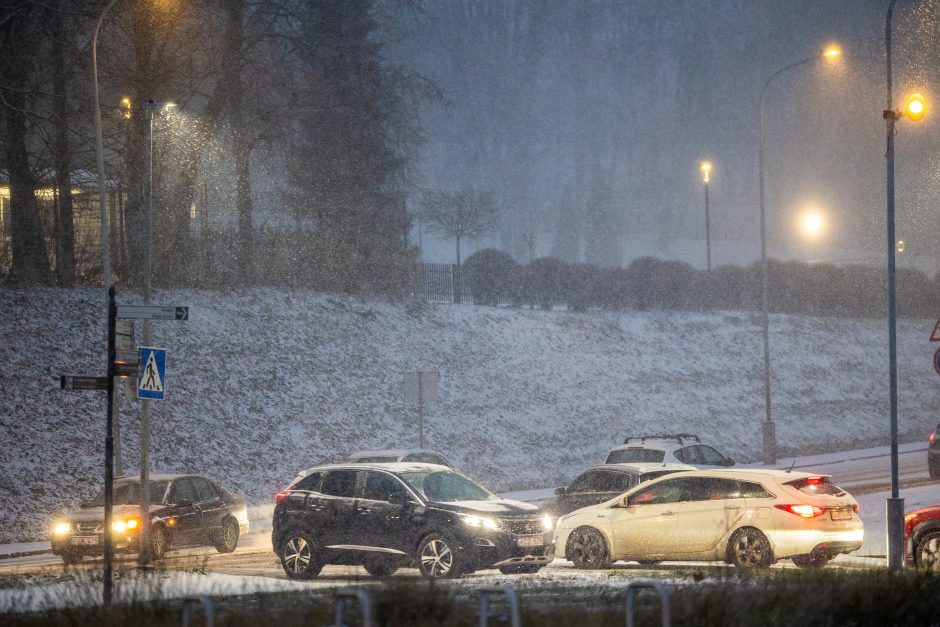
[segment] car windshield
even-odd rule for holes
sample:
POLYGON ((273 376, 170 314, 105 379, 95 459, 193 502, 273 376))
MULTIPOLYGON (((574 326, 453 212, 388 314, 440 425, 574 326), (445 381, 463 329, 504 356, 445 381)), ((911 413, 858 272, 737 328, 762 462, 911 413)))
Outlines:
POLYGON ((616 449, 611 451, 605 463, 637 463, 650 462, 654 463, 663 462, 665 455, 665 451, 653 449, 635 448, 629 448, 625 449, 616 449))
POLYGON ((471 480, 456 472, 440 471, 427 471, 425 472, 405 472, 400 475, 406 482, 428 501, 441 502, 468 501, 487 501, 500 500, 497 496, 471 480))
MULTIPOLYGON (((139 504, 141 500, 140 486, 139 482, 126 482, 113 485, 113 504, 118 505, 139 504)), ((168 481, 150 481, 150 499, 151 503, 161 503, 166 492, 168 481)), ((105 505, 105 498, 104 491, 100 491, 90 502, 90 506, 95 507, 100 507, 105 505)))

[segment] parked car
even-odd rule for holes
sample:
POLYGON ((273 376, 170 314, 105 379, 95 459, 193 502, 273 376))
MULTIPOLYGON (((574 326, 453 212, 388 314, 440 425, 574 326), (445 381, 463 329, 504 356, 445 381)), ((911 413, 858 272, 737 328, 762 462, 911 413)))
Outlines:
POLYGON ((928 449, 927 456, 929 476, 934 479, 940 479, 940 424, 938 424, 935 430, 928 436, 928 449))
POLYGON ((497 567, 504 572, 535 572, 552 560, 545 554, 550 545, 552 521, 533 504, 502 499, 457 471, 442 465, 415 463, 330 464, 302 471, 289 486, 275 496, 276 505, 273 518, 272 544, 288 577, 295 579, 315 578, 325 564, 361 564, 373 577, 387 577, 403 566, 414 564, 425 577, 450 578, 484 568, 497 567))
POLYGON ((906 560, 909 564, 936 574, 940 574, 940 504, 914 511, 905 517, 905 552, 906 560))
POLYGON ((590 469, 574 479, 569 486, 556 489, 556 497, 542 503, 542 507, 552 516, 557 517, 578 509, 603 502, 623 493, 639 484, 674 472, 696 470, 693 466, 683 464, 639 463, 637 464, 605 464, 590 469))
MULTIPOLYGON (((211 478, 197 475, 158 474, 149 476, 151 527, 150 532, 151 554, 154 559, 161 559, 167 550, 189 546, 211 545, 223 553, 235 551, 240 536, 248 532, 249 525, 245 500, 229 492, 211 478)), ((52 551, 67 564, 79 563, 85 556, 104 554, 104 490, 92 499, 54 523, 51 535, 52 551)), ((121 477, 113 483, 112 535, 115 551, 137 552, 140 523, 141 486, 139 477, 121 477)))
POLYGON ((735 466, 735 460, 722 454, 715 447, 702 443, 698 436, 691 434, 633 436, 625 438, 623 445, 611 449, 605 463, 609 464, 622 463, 674 463, 687 464, 699 469, 709 469, 735 466))
POLYGON ((374 463, 407 462, 430 463, 453 467, 451 463, 440 453, 429 449, 385 449, 387 450, 362 451, 351 454, 343 461, 347 463, 374 463))
POLYGON ((554 554, 570 559, 579 568, 602 568, 619 559, 643 562, 664 560, 705 561, 723 560, 743 569, 768 566, 780 558, 789 558, 800 567, 821 567, 839 554, 859 550, 863 540, 863 524, 858 515, 858 504, 850 495, 831 483, 830 477, 798 472, 756 469, 696 471, 667 476, 642 484, 607 502, 577 510, 559 519, 553 537, 554 554))

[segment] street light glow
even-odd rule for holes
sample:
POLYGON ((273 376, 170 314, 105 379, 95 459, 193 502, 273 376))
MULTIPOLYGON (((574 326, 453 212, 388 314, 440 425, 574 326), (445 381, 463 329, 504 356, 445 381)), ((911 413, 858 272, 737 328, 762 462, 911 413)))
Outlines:
POLYGON ((710 161, 703 161, 700 166, 700 170, 702 174, 702 182, 706 183, 710 182, 710 175, 712 171, 713 167, 710 161))
POLYGON ((800 220, 801 227, 805 235, 810 238, 815 238, 819 236, 823 230, 824 226, 824 221, 821 214, 817 211, 812 209, 804 213, 800 220))
POLYGON ((911 93, 905 100, 902 109, 902 114, 904 115, 910 120, 915 122, 923 119, 926 113, 926 102, 923 96, 919 93, 911 93))
POLYGON ((822 56, 831 61, 835 60, 841 56, 842 52, 838 45, 830 44, 832 45, 827 46, 822 55, 822 56))

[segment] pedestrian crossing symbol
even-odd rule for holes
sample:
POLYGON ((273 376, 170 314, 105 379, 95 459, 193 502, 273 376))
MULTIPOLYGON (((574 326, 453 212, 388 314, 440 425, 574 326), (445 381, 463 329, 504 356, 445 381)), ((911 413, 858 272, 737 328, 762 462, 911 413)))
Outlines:
POLYGON ((144 399, 163 400, 165 396, 165 379, 166 349, 147 347, 138 347, 139 357, 139 368, 137 380, 137 398, 144 399))

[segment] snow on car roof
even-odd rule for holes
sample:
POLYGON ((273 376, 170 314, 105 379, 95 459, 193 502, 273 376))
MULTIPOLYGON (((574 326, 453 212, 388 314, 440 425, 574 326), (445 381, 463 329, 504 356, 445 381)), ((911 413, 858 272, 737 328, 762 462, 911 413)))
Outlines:
POLYGON ((398 473, 403 472, 436 472, 443 471, 456 472, 452 468, 442 465, 420 462, 377 462, 363 463, 341 462, 337 463, 321 465, 304 470, 297 474, 300 476, 306 476, 313 472, 320 471, 338 469, 358 470, 371 468, 376 469, 385 470, 398 473))
POLYGON ((597 467, 607 469, 635 471, 639 473, 653 472, 663 470, 685 471, 697 469, 693 466, 681 463, 663 462, 636 462, 634 463, 616 463, 604 464, 597 467))

